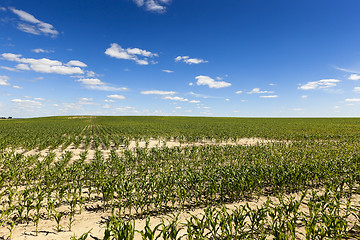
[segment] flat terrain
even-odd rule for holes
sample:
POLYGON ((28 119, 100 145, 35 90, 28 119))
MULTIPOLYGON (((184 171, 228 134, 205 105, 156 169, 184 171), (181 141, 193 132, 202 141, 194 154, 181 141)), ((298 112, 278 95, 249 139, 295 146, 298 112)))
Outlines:
POLYGON ((78 239, 83 234, 90 231, 87 239, 151 239, 152 235, 165 239, 358 239, 360 235, 360 141, 360 119, 295 119, 219 118, 153 117, 97 117, 77 116, 30 119, 16 119, 0 122, 0 239, 78 239))

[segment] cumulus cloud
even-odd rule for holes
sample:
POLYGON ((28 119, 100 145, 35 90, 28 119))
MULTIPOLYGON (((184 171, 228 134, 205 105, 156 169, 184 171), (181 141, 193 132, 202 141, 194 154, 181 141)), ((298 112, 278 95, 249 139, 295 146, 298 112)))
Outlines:
MULTIPOLYGON (((149 61, 146 57, 150 57, 150 58, 154 57, 158 57, 158 54, 137 48, 129 48, 125 49, 116 43, 112 43, 108 49, 106 49, 105 54, 112 57, 119 59, 132 60, 136 62, 137 64, 142 65, 149 65, 149 61), (139 59, 139 57, 145 57, 144 59, 139 59)), ((156 62, 152 62, 153 64, 156 62)))
POLYGON ((169 73, 173 73, 175 71, 169 70, 161 70, 164 72, 169 73))
POLYGON ((99 79, 95 78, 83 78, 85 79, 80 79, 76 81, 83 83, 81 84, 90 85, 102 85, 106 84, 99 79))
POLYGON ((84 63, 80 61, 76 60, 72 60, 70 61, 65 65, 69 66, 82 67, 86 67, 88 66, 84 63))
MULTIPOLYGON (((17 67, 17 69, 24 70, 32 70, 36 72, 45 73, 53 73, 65 75, 79 74, 83 74, 85 72, 78 66, 71 66, 64 64, 61 62, 56 60, 52 60, 45 58, 38 59, 30 58, 25 58, 20 54, 6 53, 2 53, 2 58, 8 61, 11 61, 20 63, 17 67)), ((79 61, 71 60, 75 62, 81 62, 79 61)))
POLYGON ((164 13, 166 11, 167 5, 172 1, 170 0, 133 0, 136 5, 140 7, 143 7, 148 11, 160 13, 164 13))
POLYGON ((8 76, 7 76, 0 76, 0 86, 9 86, 10 84, 9 82, 8 84, 9 78, 8 76))
POLYGON ((16 85, 11 86, 16 89, 23 89, 23 87, 16 85))
POLYGON ((354 80, 355 81, 360 80, 360 75, 356 74, 351 74, 348 79, 350 80, 354 80))
POLYGON ((197 58, 191 58, 188 56, 179 56, 175 58, 175 62, 179 62, 181 61, 188 64, 195 64, 205 63, 209 62, 203 59, 197 58))
POLYGON ((189 103, 200 103, 200 101, 198 100, 193 100, 189 101, 189 103))
POLYGON ((276 95, 262 95, 264 96, 260 96, 260 98, 277 98, 280 96, 276 95))
POLYGON ((196 85, 206 85, 210 87, 208 88, 222 88, 231 86, 233 84, 223 81, 216 81, 213 79, 207 76, 203 76, 201 75, 194 78, 197 79, 196 85))
POLYGON ((54 37, 56 37, 59 33, 51 24, 41 21, 37 19, 32 15, 22 10, 20 10, 13 8, 9 8, 10 10, 20 18, 20 22, 18 24, 17 28, 22 31, 25 32, 36 35, 46 35, 54 37))
POLYGON ((146 95, 173 95, 177 93, 173 91, 168 91, 154 90, 151 90, 147 91, 142 91, 141 94, 146 95))
POLYGON ((243 93, 243 91, 237 91, 234 93, 239 94, 243 93))
POLYGON ((180 101, 186 102, 189 101, 188 99, 176 96, 165 96, 163 99, 167 100, 180 101))
POLYGON ((263 94, 274 93, 274 91, 261 91, 260 88, 254 88, 250 91, 246 93, 249 94, 263 94))
POLYGON ((340 82, 340 80, 334 79, 324 79, 317 81, 309 82, 299 87, 298 88, 298 89, 305 90, 324 89, 334 87, 335 87, 338 82, 340 82))
POLYGON ((106 97, 113 99, 122 100, 126 99, 126 97, 122 95, 109 95, 106 97))

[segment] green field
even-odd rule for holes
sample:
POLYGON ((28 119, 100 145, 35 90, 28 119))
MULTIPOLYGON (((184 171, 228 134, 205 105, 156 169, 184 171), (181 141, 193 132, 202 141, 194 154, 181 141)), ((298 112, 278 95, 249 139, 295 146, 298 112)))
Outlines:
POLYGON ((20 225, 35 225, 34 236, 38 234, 42 222, 53 222, 58 230, 71 231, 73 222, 83 211, 98 211, 111 214, 103 224, 104 234, 100 239, 132 239, 135 232, 132 220, 202 208, 206 209, 202 216, 189 217, 183 225, 175 219, 156 226, 149 226, 140 230, 140 239, 153 239, 152 234, 164 239, 360 239, 360 187, 360 119, 340 118, 305 119, 265 118, 218 118, 172 117, 52 117, 48 118, 0 120, 0 207, 0 233, 6 233, 5 239, 13 234, 20 225), (280 203, 270 202, 256 209, 245 206, 230 211, 223 208, 224 204, 255 199, 263 196, 276 196, 280 203), (177 141, 185 145, 172 148, 160 145, 155 148, 128 148, 130 141, 148 141, 157 140, 177 141), (251 145, 226 145, 221 143, 238 140, 244 138, 258 138, 272 141, 251 145), (71 144, 74 149, 82 148, 79 158, 73 158, 73 152, 67 149, 71 144), (32 149, 49 150, 46 154, 25 154, 32 149), (192 143, 209 141, 220 143, 197 145, 192 143), (93 159, 87 158, 90 150, 96 151, 93 159), (289 197, 291 193, 304 197, 299 199, 289 197), (299 205, 303 205, 305 210, 300 210, 299 205), (56 151, 62 154, 57 158, 56 151), (186 233, 183 237, 178 231, 186 233))

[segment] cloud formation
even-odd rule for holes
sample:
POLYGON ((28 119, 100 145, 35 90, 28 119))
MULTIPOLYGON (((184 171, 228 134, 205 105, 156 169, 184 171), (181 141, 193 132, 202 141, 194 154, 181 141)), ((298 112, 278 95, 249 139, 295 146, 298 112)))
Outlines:
MULTIPOLYGON (((149 65, 149 62, 147 58, 158 57, 158 54, 137 48, 129 48, 125 49, 116 43, 112 43, 108 49, 106 49, 105 54, 112 57, 119 59, 132 60, 136 62, 137 64, 142 65, 149 65), (146 57, 142 59, 138 58, 141 57, 146 57)), ((151 63, 155 64, 155 62, 151 60, 151 63)))
POLYGON ((354 80, 355 81, 360 80, 360 75, 356 74, 351 74, 348 79, 350 80, 354 80))
POLYGON ((108 86, 104 81, 103 83, 100 79, 94 78, 82 78, 75 81, 79 82, 85 86, 85 88, 89 89, 90 90, 111 91, 125 91, 129 89, 125 87, 117 88, 119 87, 116 87, 108 86))
POLYGON ((213 79, 208 76, 205 76, 201 75, 194 78, 197 79, 196 85, 206 85, 210 87, 208 88, 222 88, 231 86, 233 84, 223 81, 217 81, 213 79))
POLYGON ((268 93, 266 94, 270 93, 274 93, 274 91, 261 91, 260 88, 254 88, 250 91, 246 93, 249 94, 263 94, 268 93))
POLYGON ((146 95, 172 95, 177 93, 173 91, 168 91, 154 90, 151 90, 147 91, 142 91, 141 94, 146 95))
POLYGON ((0 86, 9 86, 10 84, 9 82, 8 84, 9 77, 7 76, 0 76, 0 86))
POLYGON ((298 89, 305 90, 324 89, 334 87, 335 87, 338 82, 340 82, 340 80, 334 79, 324 79, 317 81, 309 82, 299 87, 298 88, 298 89))
POLYGON ((52 53, 55 51, 51 50, 46 50, 39 48, 35 49, 32 49, 32 52, 39 53, 52 53))
POLYGON ((203 59, 197 58, 191 58, 188 56, 179 56, 175 58, 175 62, 179 62, 181 61, 187 64, 194 64, 207 63, 208 61, 203 59))
POLYGON ((360 102, 360 98, 352 98, 350 99, 345 99, 346 102, 360 102))
POLYGON ((45 35, 53 37, 56 37, 59 33, 51 24, 43 22, 37 19, 32 15, 22 10, 20 10, 13 8, 9 8, 10 10, 20 18, 20 22, 18 22, 17 28, 22 31, 25 32, 36 35, 45 35))
POLYGON ((259 97, 261 98, 278 98, 278 95, 263 95, 261 96, 259 97))
MULTIPOLYGON (((72 66, 71 62, 82 63, 79 61, 73 60, 64 65, 62 62, 56 60, 52 60, 45 58, 38 59, 30 58, 25 58, 20 54, 6 53, 2 53, 2 58, 6 60, 21 63, 16 66, 16 69, 21 70, 32 70, 36 72, 45 73, 53 73, 65 75, 79 74, 83 74, 85 72, 78 66, 72 66)), ((81 65, 86 67, 86 64, 81 65)))
POLYGON ((118 95, 114 94, 115 95, 109 95, 106 97, 113 99, 122 100, 126 99, 126 97, 122 95, 118 95))
POLYGON ((143 7, 148 11, 160 13, 164 13, 165 12, 167 7, 166 6, 172 1, 170 0, 133 0, 137 6, 142 7, 143 7))
POLYGON ((188 99, 176 96, 166 96, 162 99, 168 100, 179 101, 187 102, 189 101, 188 99))

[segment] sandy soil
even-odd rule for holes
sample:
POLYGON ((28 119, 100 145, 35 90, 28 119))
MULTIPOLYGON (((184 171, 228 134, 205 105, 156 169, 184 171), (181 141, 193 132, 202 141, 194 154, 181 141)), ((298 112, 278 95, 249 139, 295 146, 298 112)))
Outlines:
MULTIPOLYGON (((68 231, 67 225, 68 219, 64 218, 61 222, 64 230, 59 232, 56 229, 56 224, 55 220, 41 220, 39 224, 39 232, 37 236, 35 234, 35 226, 32 224, 27 225, 25 224, 17 225, 14 231, 12 239, 21 240, 25 239, 50 240, 70 239, 73 236, 79 237, 84 233, 91 230, 91 238, 89 235, 88 239, 103 239, 104 233, 104 220, 112 214, 109 212, 89 212, 84 210, 81 214, 75 214, 75 221, 72 226, 72 231, 68 231)), ((266 203, 267 197, 262 196, 257 199, 229 204, 224 205, 231 211, 237 207, 248 204, 252 208, 260 207, 266 203)), ((204 213, 203 209, 199 208, 191 211, 173 213, 175 214, 179 214, 179 223, 186 223, 186 219, 189 219, 190 215, 200 216, 204 213)), ((164 220, 169 219, 174 215, 169 214, 167 215, 161 215, 150 218, 151 227, 153 228, 164 220)), ((135 228, 140 231, 144 229, 146 221, 146 219, 135 220, 135 228)), ((0 236, 8 236, 9 230, 0 227, 0 236)), ((356 195, 353 200, 353 202, 358 208, 360 203, 360 195, 356 195)), ((300 208, 300 211, 307 213, 307 206, 303 203, 300 208)), ((269 197, 275 204, 279 202, 276 197, 269 197)), ((134 239, 141 239, 141 235, 137 232, 134 239)), ((292 194, 296 199, 300 199, 300 194, 292 194)), ((299 227, 298 231, 304 233, 305 229, 299 227)), ((186 230, 182 230, 179 236, 186 234, 186 230)), ((299 239, 306 239, 300 236, 299 236, 299 239)))
POLYGON ((229 145, 236 146, 234 145, 251 146, 261 144, 266 144, 276 142, 275 140, 267 140, 259 138, 242 138, 235 141, 218 142, 214 141, 207 141, 191 143, 181 143, 178 141, 169 141, 150 139, 148 142, 144 141, 130 141, 129 145, 128 147, 122 146, 116 148, 112 145, 109 149, 105 149, 104 147, 100 146, 97 150, 90 147, 86 149, 83 143, 76 149, 74 143, 70 144, 66 149, 62 149, 62 145, 53 150, 47 149, 42 150, 34 149, 27 151, 21 148, 13 149, 9 148, 5 151, 14 151, 18 153, 24 154, 24 156, 27 156, 39 154, 39 159, 42 160, 42 158, 52 151, 56 154, 56 158, 60 158, 62 154, 66 151, 72 152, 72 160, 79 159, 80 154, 86 151, 88 152, 87 156, 87 160, 93 160, 95 157, 95 152, 98 150, 102 151, 104 157, 109 157, 111 149, 115 150, 117 154, 121 154, 125 149, 133 150, 138 147, 143 148, 149 148, 170 147, 168 148, 181 147, 196 146, 215 145, 224 146, 229 145))

